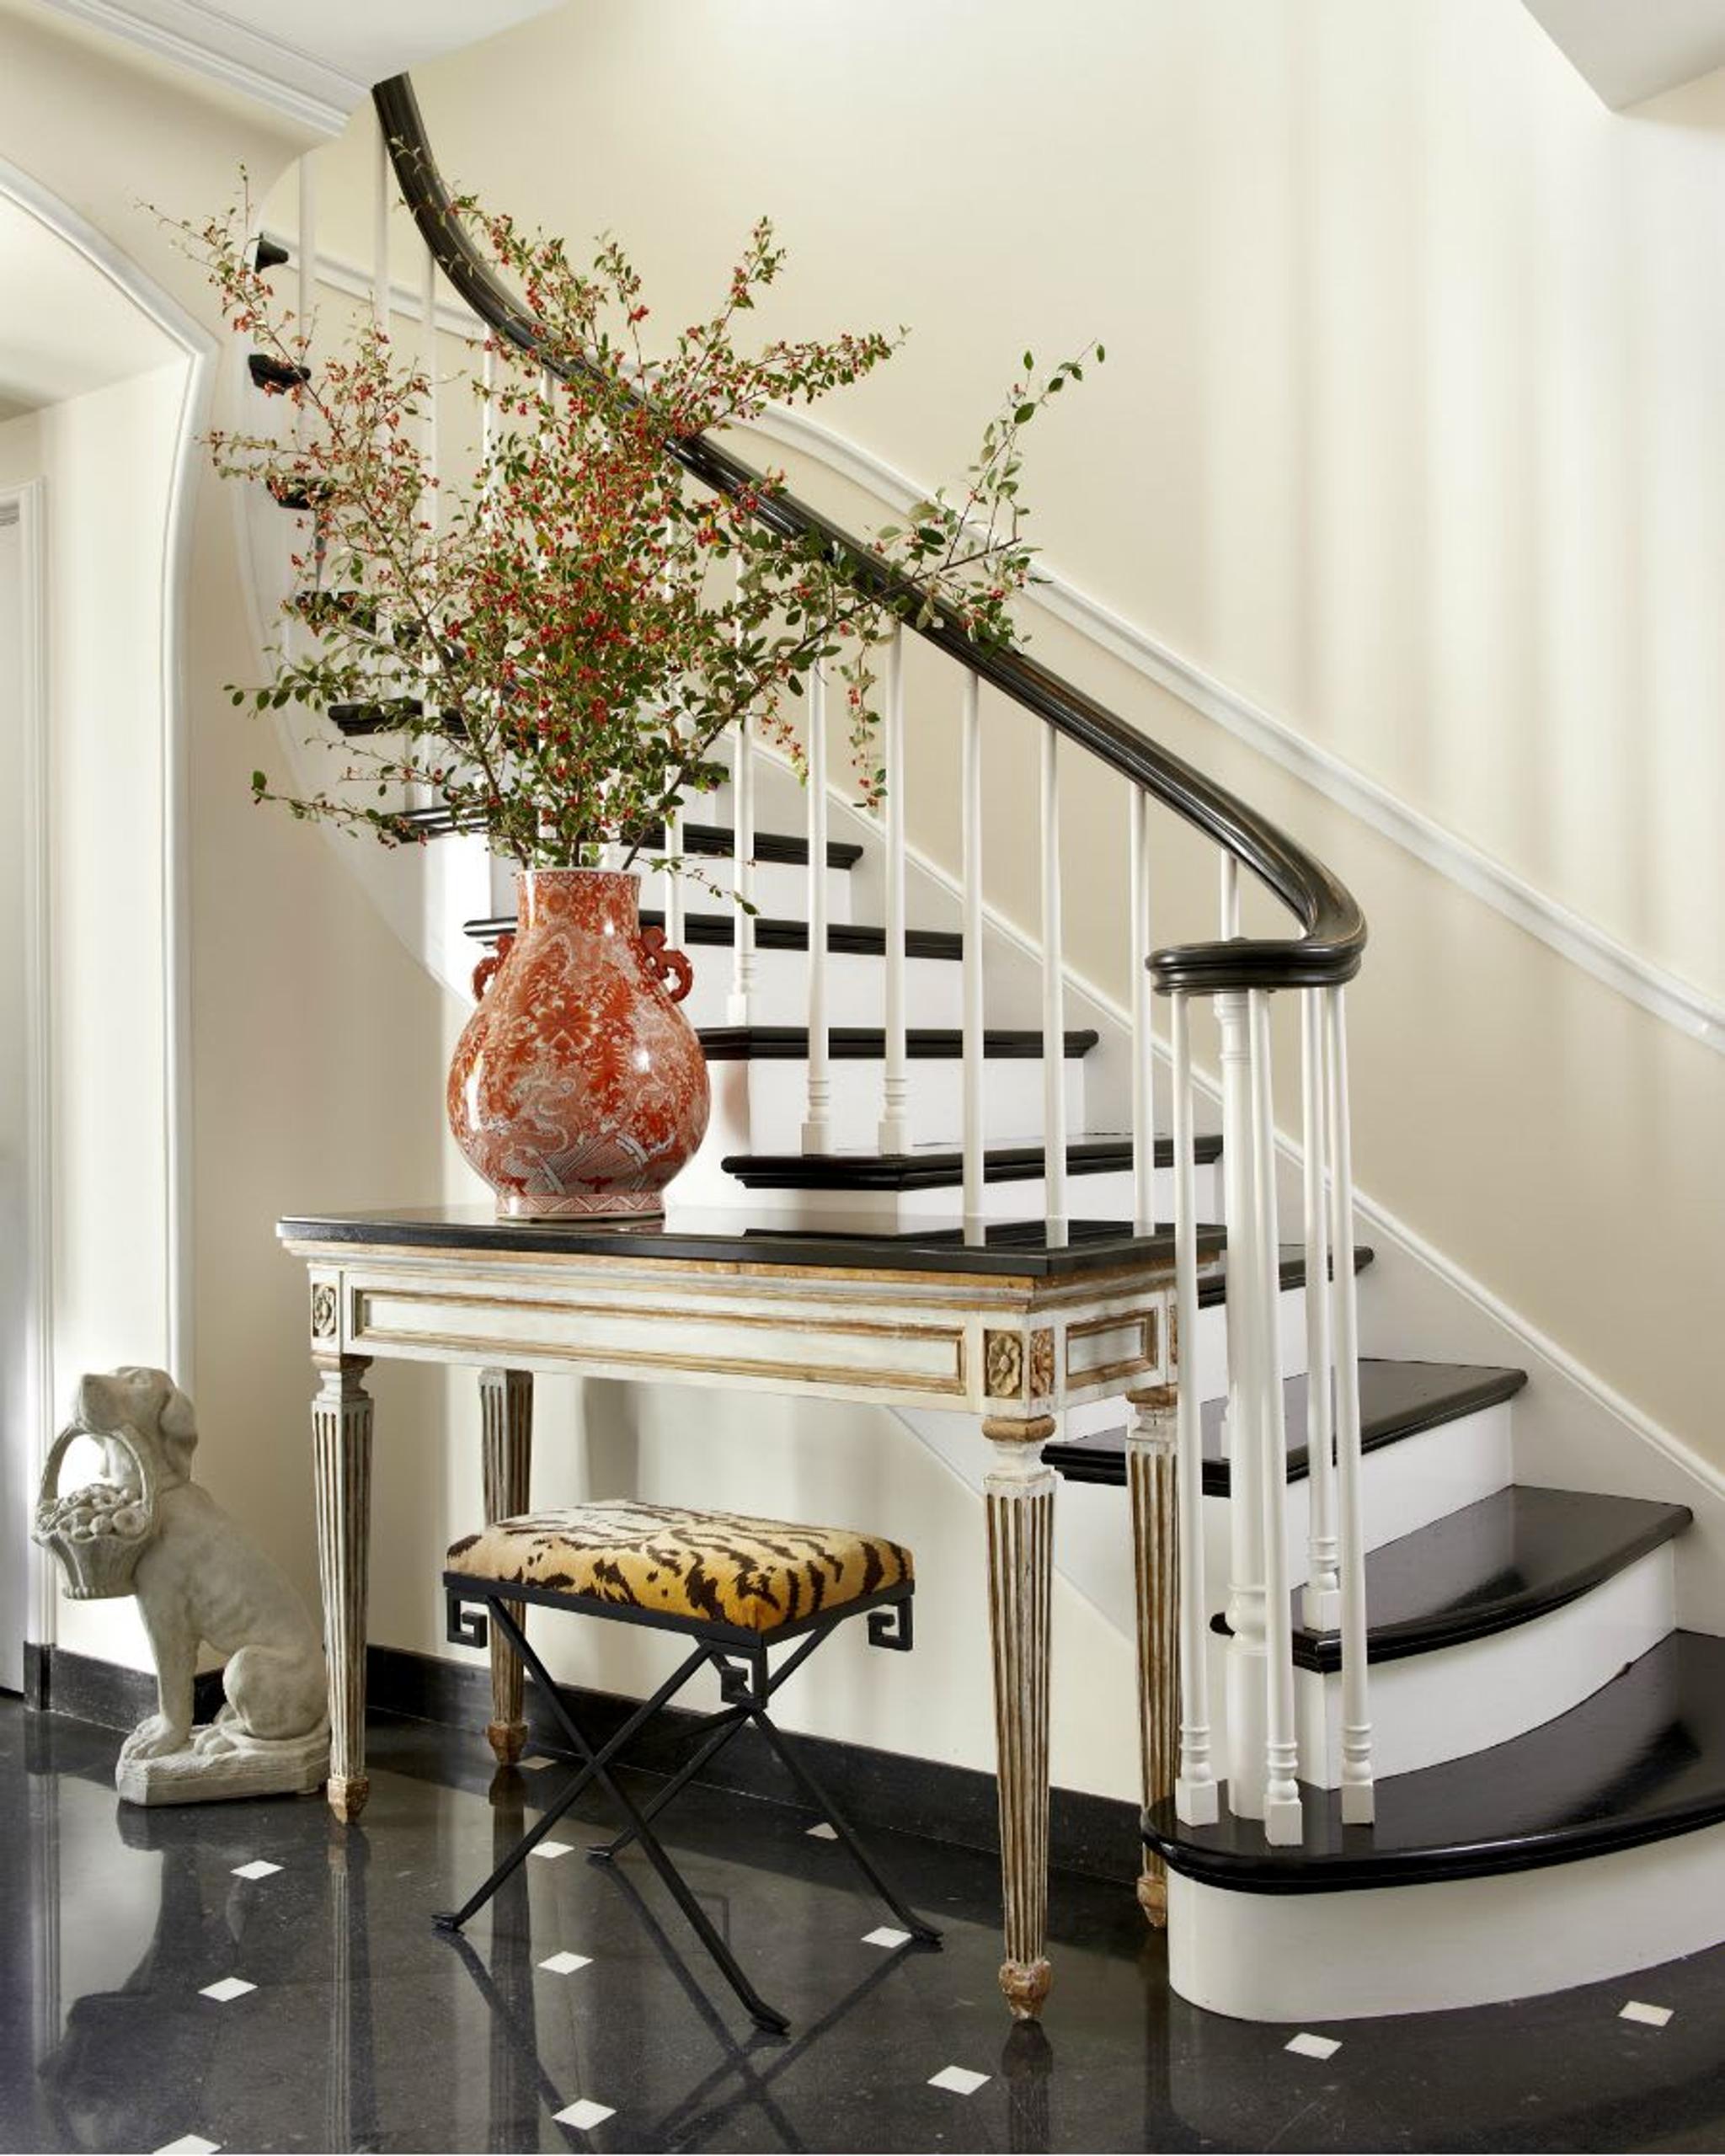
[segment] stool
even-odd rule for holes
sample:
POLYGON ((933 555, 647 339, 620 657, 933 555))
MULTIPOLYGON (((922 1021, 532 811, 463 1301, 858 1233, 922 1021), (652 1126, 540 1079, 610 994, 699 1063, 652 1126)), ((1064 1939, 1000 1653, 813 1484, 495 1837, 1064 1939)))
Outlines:
POLYGON ((912 1648, 912 1554, 879 1537, 714 1513, 615 1500, 500 1521, 450 1547, 444 1576, 451 1641, 484 1646, 494 1620, 540 1685, 545 1700, 583 1764, 561 1795, 459 1910, 435 1917, 440 1929, 458 1930, 489 1899, 590 1783, 597 1781, 623 1815, 625 1830, 589 1855, 606 1862, 637 1840, 747 2011, 760 2025, 783 2032, 788 2020, 760 1998, 649 1823, 740 1731, 752 1723, 903 1927, 924 1945, 938 1946, 941 1935, 905 1905, 766 1710, 772 1696, 841 1621, 865 1614, 870 1645, 905 1653, 912 1648), (582 1734, 521 1628, 526 1604, 678 1632, 694 1642, 687 1659, 597 1748, 582 1734), (702 1720, 702 1741, 644 1808, 619 1787, 610 1770, 623 1748, 708 1665, 718 1671, 723 1706, 702 1720), (795 1639, 801 1642, 773 1668, 769 1648, 795 1639))

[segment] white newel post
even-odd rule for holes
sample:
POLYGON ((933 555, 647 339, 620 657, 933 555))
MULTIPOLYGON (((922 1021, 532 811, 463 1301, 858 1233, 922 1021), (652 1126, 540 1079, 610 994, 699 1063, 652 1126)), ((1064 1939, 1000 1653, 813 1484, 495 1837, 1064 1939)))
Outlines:
POLYGON ((1340 1595, 1336 1522, 1336 1481, 1333 1449, 1331 1305, 1327 1174, 1325 1071, 1322 991, 1301 992, 1303 1192, 1305 1238, 1306 1376, 1306 1425, 1309 1464, 1309 1572, 1301 1601, 1305 1622, 1313 1630, 1334 1631, 1340 1623, 1340 1595))
POLYGON ((1183 994, 1171 998, 1173 1180, 1176 1275, 1176 1313, 1171 1362, 1177 1386, 1176 1477, 1178 1531, 1180 1746, 1175 1796, 1177 1816, 1188 1825, 1212 1824, 1219 1814, 1219 1790, 1214 1772, 1208 1677, 1209 1632, 1204 1529, 1201 1403, 1196 1351, 1199 1310, 1193 1096, 1189 1033, 1190 1001, 1183 994))
POLYGON ((961 816, 963 840, 963 947, 962 1114, 964 1233, 967 1244, 986 1241, 983 1209, 985 1034, 983 957, 982 819, 982 766, 979 682, 975 674, 965 671, 962 712, 961 816))
POLYGON ((1239 1817, 1262 1817, 1267 1741, 1265 1668, 1261 1358, 1258 1353, 1257 1231, 1249 1013, 1246 994, 1229 991, 1214 999, 1220 1030, 1223 1107, 1223 1156, 1226 1235, 1228 1387, 1224 1445, 1229 1465, 1230 1582, 1226 1613, 1231 1633, 1226 1659, 1227 1775, 1230 1807, 1239 1817))
POLYGON ((1335 1408, 1338 1497, 1343 1711, 1340 1806, 1344 1823, 1369 1823, 1375 1817, 1372 1730, 1369 1706, 1356 1293, 1349 1122, 1343 990, 1338 986, 1324 990, 1332 1213, 1332 1241, 1335 1326, 1335 1408))
POLYGON ((828 830, 826 718, 825 670, 818 664, 809 675, 807 792, 808 891, 808 1059, 807 1109, 800 1138, 804 1154, 823 1154, 830 1148, 830 1085, 828 996, 827 833, 828 830))
POLYGON ((1252 1078, 1257 1319, 1262 1476, 1266 1705, 1263 1814, 1267 1839, 1273 1844, 1297 1844, 1301 1836, 1285 1515, 1287 1454, 1279 1323, 1279 1254, 1269 994, 1258 989, 1249 995, 1252 1078))
POLYGON ((902 1154, 909 1150, 906 990, 905 854, 906 844, 903 629, 895 626, 888 645, 882 765, 886 775, 885 894, 884 1065, 883 1104, 878 1134, 878 1149, 882 1155, 902 1154))

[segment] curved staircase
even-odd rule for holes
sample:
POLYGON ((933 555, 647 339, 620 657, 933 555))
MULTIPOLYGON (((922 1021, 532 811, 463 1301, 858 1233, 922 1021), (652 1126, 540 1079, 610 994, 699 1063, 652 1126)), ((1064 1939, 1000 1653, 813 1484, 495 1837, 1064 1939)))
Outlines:
MULTIPOLYGON (((965 751, 976 758, 979 678, 1044 725, 1044 948, 1028 968, 983 913, 969 819, 964 878, 905 874, 902 828, 852 815, 853 840, 828 837, 828 816, 851 814, 817 787, 804 831, 757 827, 756 790, 782 785, 783 769, 744 744, 732 790, 680 829, 680 849, 760 909, 748 921, 718 898, 660 888, 647 915, 697 953, 693 1012, 714 1070, 714 1129, 681 1193, 817 1240, 887 1235, 1045 1248, 1173 1223, 1181 1292, 1179 1392, 1076 1411, 1041 1455, 1065 1484, 1063 1566, 1141 1646, 1147 1722, 1146 1850, 1166 1874, 1171 1981, 1184 1997, 1229 2015, 1307 2022, 1501 1999, 1630 1971, 1725 1939, 1725 1641, 1677 1627, 1676 1549, 1693 1516, 1686 1505, 1544 1486, 1519 1476, 1514 1421, 1524 1372, 1430 1360, 1374 1312, 1371 1251, 1353 1246, 1342 990, 1364 958, 1365 923, 1348 894, 1294 841, 1066 684, 1015 654, 978 652, 939 618, 927 632, 965 685, 965 751), (1049 815, 1055 742, 1103 759, 1130 793, 1138 987, 1131 1014, 1073 1027, 1059 925, 1058 815, 1049 815), (1220 933, 1152 953, 1148 947, 1146 815, 1156 803, 1215 842, 1222 862, 1220 933), (1298 1145, 1278 1160, 1267 1011, 1273 995, 1303 1004, 1298 1145), (1183 1597, 1144 1620, 1121 1569, 1130 1491, 1140 1561, 1178 1540, 1183 1597), (1239 933, 1238 875, 1243 867, 1293 911, 1297 932, 1272 938, 1239 933), (1222 1081, 1201 1089, 1192 1071, 1191 1020, 1215 1005, 1222 1081), (1201 1225, 1226 1221, 1226 1260, 1200 1259, 1201 1225), (1151 981, 1172 1016, 1169 1050, 1151 1038, 1151 981), (1018 1023, 983 1022, 985 954, 996 1004, 1018 1023), (1176 1748, 1169 1672, 1178 1662, 1182 1696, 1176 1748)), ((519 341, 531 327, 470 257, 446 219, 418 109, 403 78, 377 93, 401 181, 436 263, 483 323, 519 341)), ((865 583, 884 574, 862 547, 793 502, 772 510, 825 533, 865 583)), ((708 442, 692 442, 685 461, 699 479, 734 491, 743 467, 708 442)), ((494 905, 465 922, 477 946, 513 926, 494 905)))

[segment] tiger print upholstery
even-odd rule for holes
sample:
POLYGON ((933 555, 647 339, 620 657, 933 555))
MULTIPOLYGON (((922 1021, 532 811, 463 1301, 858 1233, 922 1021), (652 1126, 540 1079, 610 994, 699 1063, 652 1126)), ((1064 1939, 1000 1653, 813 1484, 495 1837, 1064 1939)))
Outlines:
POLYGON ((720 1622, 762 1633, 914 1581, 911 1551, 884 1539, 841 1529, 809 1527, 762 1518, 620 1500, 534 1513, 499 1522, 451 1545, 446 1569, 466 1577, 526 1585, 653 1610, 692 1621, 720 1622))

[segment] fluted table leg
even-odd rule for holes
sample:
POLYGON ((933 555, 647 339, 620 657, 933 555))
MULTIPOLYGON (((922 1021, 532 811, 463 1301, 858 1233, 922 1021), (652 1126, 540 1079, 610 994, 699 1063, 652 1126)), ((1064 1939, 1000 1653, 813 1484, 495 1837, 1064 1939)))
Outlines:
POLYGON ((1006 1954, 1000 1972, 1000 1983, 1014 2017, 1038 2019, 1053 1975, 1046 1953, 1049 1842, 1049 1716, 1054 1475, 1043 1463, 1040 1448, 1055 1429, 1052 1417, 1036 1416, 1020 1420, 986 1417, 982 1424, 994 1460, 985 1479, 1006 1954))
MULTIPOLYGON (((1146 1811, 1172 1792, 1177 1769, 1179 1730, 1177 1641, 1178 1585, 1176 1496, 1176 1393, 1168 1387, 1130 1395, 1126 1445, 1134 1549, 1142 1797, 1146 1811)), ((1167 1879, 1162 1857, 1146 1847, 1137 1896, 1149 1924, 1159 1929, 1167 1924, 1167 1879)))
MULTIPOLYGON (((531 1470, 533 1381, 530 1371, 488 1368, 480 1373, 483 1439, 483 1500, 486 1524, 517 1516, 528 1510, 531 1470)), ((496 1625, 492 1627, 490 1645, 493 1716, 486 1733, 497 1758, 505 1765, 520 1760, 526 1736, 522 1664, 496 1625)), ((523 1620, 524 1606, 513 1604, 510 1613, 518 1625, 523 1620)))
POLYGON ((318 1541, 328 1685, 331 1746, 328 1801, 337 1818, 347 1823, 358 1818, 370 1792, 365 1766, 365 1676, 373 1403, 360 1382, 370 1359, 334 1353, 314 1357, 321 1383, 312 1405, 318 1541))

